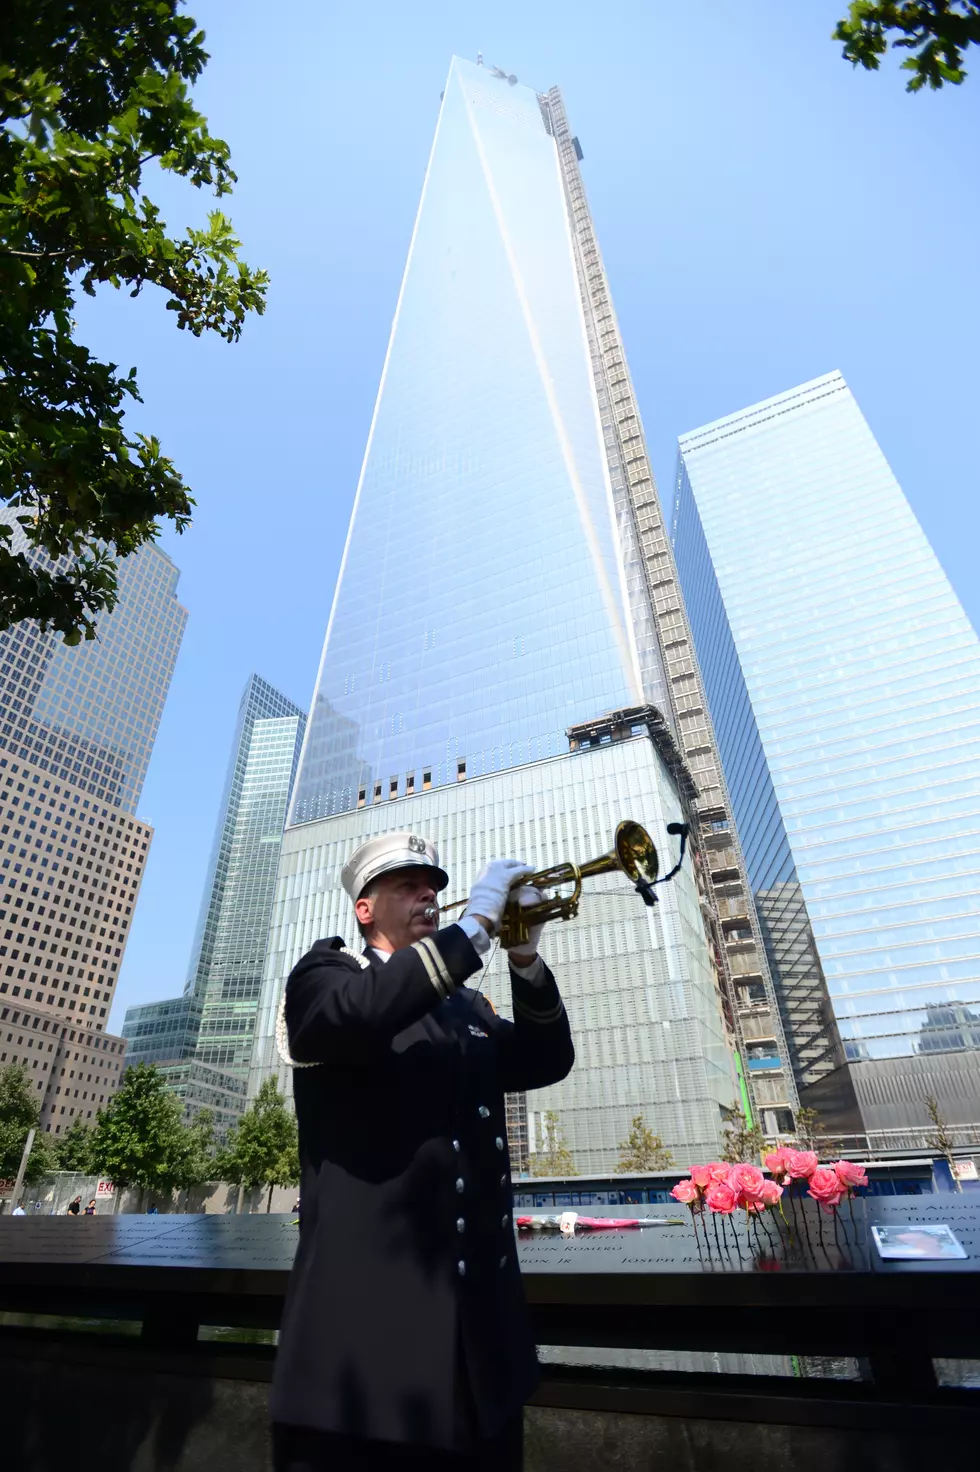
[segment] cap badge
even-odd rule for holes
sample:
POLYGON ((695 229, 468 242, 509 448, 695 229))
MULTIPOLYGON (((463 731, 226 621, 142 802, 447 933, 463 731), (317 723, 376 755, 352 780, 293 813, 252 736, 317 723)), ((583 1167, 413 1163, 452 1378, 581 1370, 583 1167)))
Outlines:
POLYGON ((408 847, 412 852, 420 854, 425 854, 426 850, 426 845, 423 839, 415 835, 411 835, 408 840, 408 847))

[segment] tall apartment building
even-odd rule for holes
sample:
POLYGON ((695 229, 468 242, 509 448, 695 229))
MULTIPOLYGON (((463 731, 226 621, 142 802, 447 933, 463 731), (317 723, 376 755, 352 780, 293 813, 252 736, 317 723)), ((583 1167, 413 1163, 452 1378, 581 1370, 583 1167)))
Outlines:
POLYGON ((306 722, 305 713, 255 673, 247 683, 241 699, 184 996, 129 1007, 122 1030, 127 1043, 127 1062, 144 1061, 159 1065, 183 1097, 188 1111, 210 1106, 221 1129, 242 1110, 260 990, 281 841, 306 722))
POLYGON ((980 841, 980 642, 842 376, 834 372, 682 436, 673 535, 703 675, 802 1097, 833 1131, 921 1130, 927 1123, 925 1097, 934 1095, 950 1122, 980 1121, 980 886, 975 855, 980 841))
MULTIPOLYGON (((134 816, 186 621, 186 612, 176 600, 178 570, 162 550, 150 545, 120 565, 118 607, 100 619, 98 639, 71 649, 29 620, 0 634, 0 1064, 23 1062, 37 1083, 43 1128, 58 1134, 76 1119, 89 1120, 115 1090, 121 1078, 125 1042, 104 1032, 152 836, 150 828, 134 816)), ((19 527, 15 527, 15 549, 25 548, 19 527)))
MULTIPOLYGON (((629 436, 622 404, 631 392, 578 175, 579 146, 569 135, 558 91, 540 95, 500 72, 454 59, 444 93, 334 600, 281 863, 250 1090, 278 1069, 273 1026, 284 979, 295 960, 320 935, 354 932, 338 876, 349 850, 372 834, 405 827, 434 837, 454 881, 449 899, 464 894, 486 858, 510 853, 536 866, 608 851, 617 820, 628 815, 646 824, 668 861, 667 823, 697 817, 699 799, 682 755, 680 655, 664 645, 651 592, 650 507, 656 504, 635 407, 629 436), (634 476, 646 464, 643 494, 634 476)), ((546 950, 559 974, 578 1049, 570 1079, 528 1100, 528 1151, 540 1137, 536 1114, 554 1108, 581 1169, 609 1169, 637 1112, 685 1157, 717 1148, 722 1112, 739 1098, 727 965, 700 843, 695 860, 647 911, 621 877, 596 883, 574 924, 549 928, 546 950)), ((486 989, 506 1012, 509 991, 499 957, 486 976, 486 989)))

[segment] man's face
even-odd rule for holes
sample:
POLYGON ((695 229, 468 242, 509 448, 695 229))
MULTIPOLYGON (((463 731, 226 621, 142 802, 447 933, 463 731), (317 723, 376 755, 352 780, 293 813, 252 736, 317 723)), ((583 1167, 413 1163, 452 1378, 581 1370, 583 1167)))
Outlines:
POLYGON ((361 924, 373 926, 368 943, 383 950, 397 950, 435 932, 438 927, 438 917, 426 917, 425 910, 438 902, 430 870, 420 867, 400 870, 380 877, 372 894, 356 901, 355 912, 361 924))

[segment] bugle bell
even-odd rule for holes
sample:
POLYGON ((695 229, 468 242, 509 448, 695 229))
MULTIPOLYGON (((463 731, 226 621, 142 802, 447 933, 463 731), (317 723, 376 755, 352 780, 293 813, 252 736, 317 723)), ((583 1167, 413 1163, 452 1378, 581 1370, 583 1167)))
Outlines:
MULTIPOLYGON (((656 847, 644 827, 631 820, 623 820, 617 826, 613 850, 581 865, 566 861, 533 873, 515 882, 496 933, 504 947, 517 946, 528 939, 531 928, 555 919, 569 920, 577 916, 584 880, 598 875, 620 871, 630 879, 647 904, 653 904, 653 888, 657 881, 659 863, 656 847), (530 905, 524 906, 517 901, 517 891, 524 886, 545 889, 553 888, 555 892, 530 905), (566 886, 571 886, 571 893, 559 893, 566 886)), ((443 913, 466 905, 465 899, 443 907, 443 913)), ((673 830, 680 825, 669 825, 673 830)))

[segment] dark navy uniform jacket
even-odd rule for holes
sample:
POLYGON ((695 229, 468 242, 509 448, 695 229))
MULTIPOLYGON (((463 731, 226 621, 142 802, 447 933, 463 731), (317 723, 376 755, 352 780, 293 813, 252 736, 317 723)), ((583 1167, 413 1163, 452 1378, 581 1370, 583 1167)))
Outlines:
POLYGON ((482 967, 477 952, 458 925, 380 960, 369 951, 366 969, 334 939, 317 942, 289 975, 284 1006, 292 1059, 322 1066, 296 1068, 293 1077, 301 1156, 301 1226, 281 1327, 271 1404, 273 1420, 373 1439, 448 1448, 461 1446, 460 1404, 468 1404, 476 1436, 492 1437, 519 1409, 538 1383, 538 1368, 515 1250, 503 1093, 544 1087, 566 1076, 575 1058, 567 1018, 551 971, 534 984, 511 972, 514 1022, 499 1018, 484 998, 462 984, 482 967))

